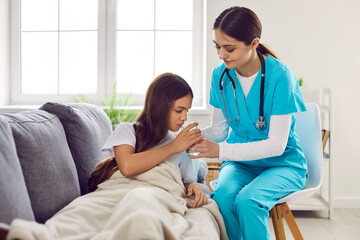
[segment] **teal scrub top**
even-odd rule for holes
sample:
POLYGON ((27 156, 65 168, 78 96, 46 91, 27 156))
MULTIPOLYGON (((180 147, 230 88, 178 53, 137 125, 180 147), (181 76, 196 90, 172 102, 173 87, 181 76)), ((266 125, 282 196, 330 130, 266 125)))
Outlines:
MULTIPOLYGON (((240 116, 240 120, 233 123, 228 122, 231 129, 230 135, 227 140, 228 144, 254 142, 268 139, 270 115, 280 115, 300 112, 306 110, 302 93, 296 77, 289 68, 283 63, 269 54, 265 62, 264 108, 264 116, 266 124, 265 128, 257 129, 256 122, 259 117, 260 94, 261 74, 258 74, 251 88, 245 102, 245 99, 241 85, 237 79, 235 69, 229 69, 229 73, 235 82, 235 90, 240 116)), ((263 168, 281 166, 292 167, 306 170, 307 166, 303 151, 298 144, 298 138, 296 134, 295 123, 296 120, 294 114, 292 115, 290 130, 287 145, 283 154, 279 156, 249 161, 241 161, 244 165, 263 168)), ((214 69, 212 76, 210 91, 210 104, 216 108, 220 108, 225 116, 224 104, 219 85, 220 76, 225 68, 225 64, 223 62, 214 69)), ((223 90, 226 103, 227 114, 229 119, 233 120, 238 117, 233 90, 231 86, 229 78, 225 74, 223 78, 223 90)))

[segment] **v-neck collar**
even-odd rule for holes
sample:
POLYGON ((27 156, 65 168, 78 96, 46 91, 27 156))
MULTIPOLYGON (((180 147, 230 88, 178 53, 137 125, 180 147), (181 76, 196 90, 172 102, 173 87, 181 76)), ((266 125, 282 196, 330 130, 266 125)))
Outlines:
POLYGON ((247 96, 246 101, 245 98, 244 93, 241 85, 239 81, 236 76, 235 69, 231 69, 229 72, 230 76, 234 79, 235 83, 235 92, 237 96, 238 105, 240 113, 240 122, 245 123, 245 122, 249 123, 253 123, 254 126, 254 122, 251 117, 251 113, 249 112, 251 108, 251 106, 258 105, 258 104, 260 97, 260 92, 261 74, 258 74, 255 79, 247 96))
MULTIPOLYGON (((255 88, 259 90, 257 91, 260 91, 261 73, 260 75, 259 72, 262 70, 260 69, 259 71, 252 85, 246 98, 245 100, 245 97, 244 92, 239 80, 238 79, 235 71, 237 71, 234 69, 230 69, 229 72, 230 76, 234 79, 236 89, 236 93, 239 97, 241 101, 240 103, 241 105, 243 104, 247 105, 248 102, 251 102, 251 100, 249 99, 253 98, 254 92, 253 94, 255 88)), ((256 94, 255 95, 256 97, 256 94)))
POLYGON ((249 77, 245 77, 241 76, 236 70, 234 71, 237 78, 243 91, 245 100, 245 102, 250 93, 252 89, 257 77, 258 77, 260 71, 256 73, 249 77), (246 87, 247 93, 245 93, 245 89, 244 86, 246 87), (248 82, 251 81, 251 83, 248 82), (246 98, 245 96, 246 94, 246 98))

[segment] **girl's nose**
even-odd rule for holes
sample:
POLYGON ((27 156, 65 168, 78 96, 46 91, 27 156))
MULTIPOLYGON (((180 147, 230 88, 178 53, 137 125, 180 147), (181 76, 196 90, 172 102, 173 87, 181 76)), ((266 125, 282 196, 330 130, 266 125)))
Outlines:
POLYGON ((183 113, 181 116, 181 120, 184 121, 188 120, 187 119, 187 113, 183 113))

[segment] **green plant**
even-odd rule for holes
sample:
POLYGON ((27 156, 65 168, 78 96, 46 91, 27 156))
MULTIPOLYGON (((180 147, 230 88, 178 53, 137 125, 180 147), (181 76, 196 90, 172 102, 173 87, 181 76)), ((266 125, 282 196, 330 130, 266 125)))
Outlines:
POLYGON ((300 87, 303 85, 303 78, 301 76, 298 80, 300 87))
MULTIPOLYGON (((116 90, 116 82, 112 88, 108 97, 102 97, 99 105, 101 106, 109 118, 111 122, 113 129, 115 129, 117 125, 121 122, 133 122, 139 113, 139 110, 133 110, 126 107, 132 106, 133 102, 133 97, 129 94, 119 95, 116 90)), ((87 100, 84 96, 80 95, 73 97, 73 101, 77 102, 88 103, 92 103, 87 100)))

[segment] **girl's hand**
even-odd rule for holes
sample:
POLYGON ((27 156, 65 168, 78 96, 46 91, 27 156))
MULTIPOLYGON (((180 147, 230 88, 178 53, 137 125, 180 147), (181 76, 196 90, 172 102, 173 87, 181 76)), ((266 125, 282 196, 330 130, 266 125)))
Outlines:
POLYGON ((176 154, 186 150, 187 149, 193 145, 201 141, 204 136, 205 135, 201 135, 201 133, 200 129, 191 129, 198 125, 198 123, 191 123, 178 134, 174 140, 170 143, 176 154))
POLYGON ((219 156, 219 144, 216 143, 205 139, 203 139, 198 143, 192 146, 190 150, 189 148, 187 151, 189 153, 194 153, 199 152, 199 154, 193 155, 190 157, 191 159, 204 158, 218 158, 219 156))
POLYGON ((187 192, 187 196, 190 196, 195 195, 195 197, 193 201, 193 207, 195 208, 199 207, 208 203, 208 201, 206 195, 202 189, 197 183, 193 182, 192 182, 188 185, 187 189, 188 193, 187 192))

